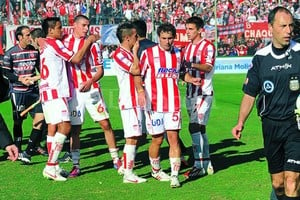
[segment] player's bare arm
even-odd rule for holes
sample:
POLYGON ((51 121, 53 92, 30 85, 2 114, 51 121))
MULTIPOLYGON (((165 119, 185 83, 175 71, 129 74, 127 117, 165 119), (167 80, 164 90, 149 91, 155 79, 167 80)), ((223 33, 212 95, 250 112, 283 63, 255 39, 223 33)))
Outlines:
POLYGON ((137 53, 138 51, 139 45, 139 41, 136 41, 134 45, 132 50, 133 52, 134 57, 134 61, 131 67, 130 68, 130 73, 135 76, 139 76, 140 75, 139 60, 137 53))
POLYGON ((201 64, 195 63, 191 63, 191 68, 195 68, 202 71, 206 72, 210 72, 213 68, 213 66, 208 64, 201 64))
POLYGON ((245 123, 248 117, 251 112, 255 101, 255 97, 253 97, 249 95, 245 94, 243 98, 241 103, 239 115, 238 120, 237 126, 233 127, 232 132, 233 137, 237 139, 238 141, 241 137, 241 133, 244 127, 244 123, 245 123))
POLYGON ((144 107, 146 103, 146 100, 144 88, 142 84, 142 80, 141 76, 134 76, 134 82, 136 90, 138 94, 138 105, 142 107, 144 107))
POLYGON ((70 61, 75 64, 79 64, 81 61, 87 50, 89 49, 90 45, 98 40, 99 40, 100 36, 96 34, 92 34, 94 35, 91 35, 86 39, 84 44, 82 48, 74 55, 70 61))

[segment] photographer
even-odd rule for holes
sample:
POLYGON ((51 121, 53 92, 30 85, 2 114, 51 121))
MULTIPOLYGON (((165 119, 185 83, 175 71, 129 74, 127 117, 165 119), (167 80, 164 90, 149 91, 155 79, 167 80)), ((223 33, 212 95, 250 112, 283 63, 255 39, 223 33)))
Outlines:
MULTIPOLYGON (((13 144, 13 141, 10 133, 1 114, 0 115, 0 147, 1 149, 5 149, 8 153, 9 154, 8 159, 13 161, 17 160, 18 156, 18 151, 17 147, 13 144)), ((0 93, 0 103, 4 101, 9 99, 8 95, 9 87, 8 81, 3 77, 2 73, 2 69, 0 67, 0 84, 1 88, 0 93)), ((3 60, 1 56, 0 63, 1 66, 3 60)))

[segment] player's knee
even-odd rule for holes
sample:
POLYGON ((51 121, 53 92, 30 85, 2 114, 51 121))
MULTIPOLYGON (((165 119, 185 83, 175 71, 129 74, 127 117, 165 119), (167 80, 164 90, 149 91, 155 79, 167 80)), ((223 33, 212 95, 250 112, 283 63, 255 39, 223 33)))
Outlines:
POLYGON ((294 175, 296 176, 285 176, 285 193, 288 195, 294 195, 299 189, 299 183, 297 179, 298 179, 298 176, 294 175))
POLYGON ((43 128, 44 119, 40 119, 42 120, 33 120, 33 128, 35 129, 42 130, 43 128))
POLYGON ((277 181, 273 180, 272 183, 272 185, 275 191, 276 195, 280 195, 284 194, 284 182, 282 181, 277 181))
POLYGON ((160 135, 153 135, 152 138, 152 144, 157 145, 161 145, 163 141, 163 137, 164 139, 163 134, 158 134, 160 135))
POLYGON ((189 126, 189 131, 191 134, 199 132, 204 133, 206 133, 206 126, 204 125, 199 124, 195 123, 190 123, 189 126))
POLYGON ((110 121, 106 119, 107 120, 103 120, 99 121, 99 124, 103 130, 111 130, 111 126, 110 121))

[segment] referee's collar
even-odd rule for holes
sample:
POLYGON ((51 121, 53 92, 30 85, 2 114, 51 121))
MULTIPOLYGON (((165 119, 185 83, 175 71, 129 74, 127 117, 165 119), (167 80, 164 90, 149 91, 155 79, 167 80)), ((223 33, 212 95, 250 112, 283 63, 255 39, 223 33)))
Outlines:
POLYGON ((272 51, 273 51, 275 55, 280 55, 285 54, 288 49, 289 49, 290 45, 290 44, 282 48, 276 48, 272 43, 272 51))

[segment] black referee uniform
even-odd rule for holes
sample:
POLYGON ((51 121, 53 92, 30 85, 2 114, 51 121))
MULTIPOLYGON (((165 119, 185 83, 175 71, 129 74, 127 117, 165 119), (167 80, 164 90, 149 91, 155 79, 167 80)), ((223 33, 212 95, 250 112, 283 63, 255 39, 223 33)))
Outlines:
POLYGON ((290 45, 283 49, 277 49, 270 44, 264 48, 256 52, 252 61, 253 66, 249 69, 243 89, 244 93, 254 97, 258 96, 257 101, 257 107, 258 113, 262 120, 265 153, 268 161, 269 172, 272 174, 284 171, 291 171, 300 172, 300 132, 298 128, 295 115, 296 103, 297 98, 300 93, 300 44, 293 41, 291 41, 290 45))

